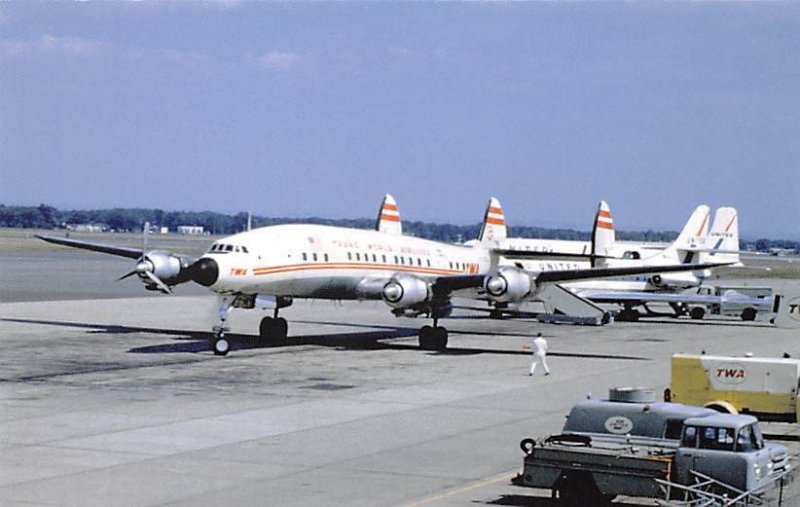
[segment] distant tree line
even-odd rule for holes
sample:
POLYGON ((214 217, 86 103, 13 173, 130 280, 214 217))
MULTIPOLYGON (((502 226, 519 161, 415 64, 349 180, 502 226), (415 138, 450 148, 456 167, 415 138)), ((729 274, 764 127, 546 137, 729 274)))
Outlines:
MULTIPOLYGON (((7 206, 0 204, 0 227, 50 229, 65 228, 69 225, 86 224, 102 225, 107 231, 140 231, 146 221, 157 227, 168 227, 170 231, 176 231, 178 226, 188 225, 201 226, 211 234, 232 234, 246 229, 247 213, 231 215, 208 211, 197 212, 181 211, 166 211, 158 209, 120 208, 97 210, 60 210, 44 204, 37 206, 7 206)), ((404 233, 418 237, 447 242, 461 242, 476 238, 480 230, 480 223, 469 225, 439 224, 415 221, 403 221, 404 233)), ((340 219, 268 217, 252 216, 253 227, 292 223, 308 223, 365 229, 372 229, 375 224, 375 219, 340 219)), ((591 232, 569 229, 557 229, 527 226, 510 226, 509 235, 515 237, 589 241, 591 232)), ((665 242, 674 240, 679 233, 672 231, 615 231, 619 240, 665 242)), ((760 239, 750 242, 742 241, 742 249, 749 248, 759 251, 767 251, 771 248, 785 248, 800 251, 800 241, 760 239)))

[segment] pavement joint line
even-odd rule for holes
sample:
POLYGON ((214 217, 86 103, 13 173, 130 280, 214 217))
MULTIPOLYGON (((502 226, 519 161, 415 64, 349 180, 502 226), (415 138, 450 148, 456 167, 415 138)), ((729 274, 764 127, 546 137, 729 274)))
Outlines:
POLYGON ((459 494, 477 489, 506 480, 510 481, 518 470, 513 468, 513 470, 484 479, 479 482, 457 487, 453 489, 412 502, 402 504, 402 507, 420 507, 459 494))

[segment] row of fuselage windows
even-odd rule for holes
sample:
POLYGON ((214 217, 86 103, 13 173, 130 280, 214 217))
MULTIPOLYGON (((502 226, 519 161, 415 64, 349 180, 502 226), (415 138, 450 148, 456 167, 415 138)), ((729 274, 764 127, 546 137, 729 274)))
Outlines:
MULTIPOLYGON (((387 264, 391 259, 395 265, 402 265, 423 267, 431 267, 431 263, 430 259, 426 259, 401 256, 396 256, 388 257, 384 254, 372 254, 356 252, 347 252, 347 259, 350 261, 387 264)), ((329 262, 329 256, 327 253, 321 254, 313 253, 309 254, 304 251, 301 255, 303 261, 324 262, 329 262)), ((466 263, 456 262, 449 261, 449 265, 450 269, 462 270, 466 269, 466 263)))

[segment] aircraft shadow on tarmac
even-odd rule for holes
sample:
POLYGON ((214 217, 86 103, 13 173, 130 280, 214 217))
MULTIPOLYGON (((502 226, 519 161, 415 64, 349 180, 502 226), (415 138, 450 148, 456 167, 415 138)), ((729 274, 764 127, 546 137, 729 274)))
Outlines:
MULTIPOLYGON (((502 495, 494 500, 482 502, 472 502, 475 503, 481 503, 485 505, 494 505, 516 507, 559 507, 565 505, 562 501, 558 499, 542 497, 537 497, 518 494, 512 494, 510 495, 502 495)), ((622 507, 635 505, 622 502, 616 502, 612 505, 622 507)))
MULTIPOLYGON (((294 335, 282 340, 275 340, 265 343, 257 336, 231 333, 226 335, 230 342, 232 351, 313 345, 344 349, 363 350, 419 350, 417 343, 400 343, 384 341, 389 339, 416 337, 418 333, 418 328, 410 328, 313 321, 295 321, 304 323, 366 328, 370 331, 328 334, 294 335)), ((206 352, 210 350, 209 341, 212 333, 156 328, 45 320, 4 318, 3 322, 11 322, 84 329, 93 334, 108 334, 112 335, 138 333, 147 333, 172 336, 177 343, 162 344, 131 348, 127 352, 145 354, 172 353, 191 353, 206 352)), ((530 355, 530 351, 481 348, 467 348, 449 347, 443 351, 424 351, 432 355, 473 355, 484 354, 507 355, 530 355)), ((633 360, 646 361, 650 359, 642 357, 618 355, 557 352, 548 352, 548 356, 599 359, 633 360)), ((491 334, 489 333, 462 333, 466 334, 491 334)))

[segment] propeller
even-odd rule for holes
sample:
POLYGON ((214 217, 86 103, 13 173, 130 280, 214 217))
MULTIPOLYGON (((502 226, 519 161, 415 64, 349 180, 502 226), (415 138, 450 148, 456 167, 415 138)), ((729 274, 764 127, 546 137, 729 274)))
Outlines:
POLYGON ((163 293, 172 294, 171 288, 154 274, 155 268, 154 264, 147 256, 147 248, 150 226, 150 222, 145 222, 143 230, 143 240, 142 255, 133 270, 119 278, 118 282, 136 274, 141 280, 148 280, 163 293))

